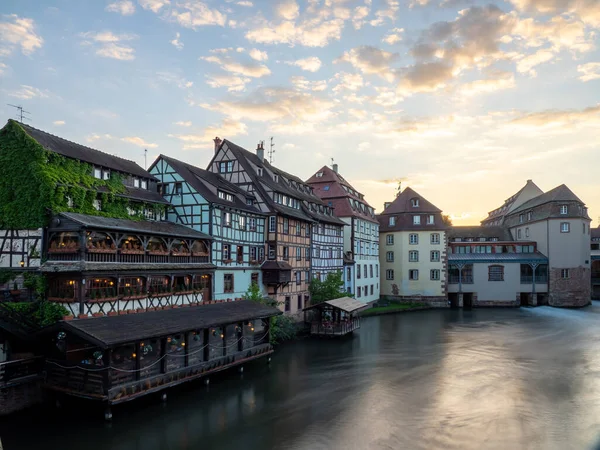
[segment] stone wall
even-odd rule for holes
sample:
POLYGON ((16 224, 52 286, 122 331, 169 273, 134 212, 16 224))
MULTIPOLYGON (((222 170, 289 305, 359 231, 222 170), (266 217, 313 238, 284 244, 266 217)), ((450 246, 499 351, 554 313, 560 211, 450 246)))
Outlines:
POLYGON ((549 269, 549 288, 548 305, 556 307, 582 307, 591 304, 591 273, 589 268, 583 267, 569 268, 569 278, 565 279, 561 277, 561 269, 555 268, 549 269))
POLYGON ((382 299, 385 300, 392 301, 400 303, 418 303, 432 307, 447 308, 449 307, 448 300, 447 296, 408 296, 390 295, 382 296, 382 299))

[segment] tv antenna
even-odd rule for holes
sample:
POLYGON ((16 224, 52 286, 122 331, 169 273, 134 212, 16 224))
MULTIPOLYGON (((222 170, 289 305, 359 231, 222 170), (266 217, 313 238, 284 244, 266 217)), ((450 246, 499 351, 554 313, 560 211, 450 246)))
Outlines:
POLYGON ((24 116, 24 114, 32 114, 29 112, 24 110, 22 106, 21 105, 17 105, 7 104, 9 106, 16 108, 18 112, 17 117, 20 123, 23 123, 23 120, 32 120, 29 118, 24 116))
POLYGON ((145 164, 144 169, 147 170, 147 156, 148 150, 146 149, 144 149, 144 160, 145 164))
POLYGON ((269 163, 272 164, 273 162, 273 155, 275 152, 274 147, 275 145, 273 141, 274 137, 270 137, 270 141, 269 158, 269 163))
POLYGON ((333 167, 334 163, 334 158, 330 158, 331 160, 331 164, 333 167))

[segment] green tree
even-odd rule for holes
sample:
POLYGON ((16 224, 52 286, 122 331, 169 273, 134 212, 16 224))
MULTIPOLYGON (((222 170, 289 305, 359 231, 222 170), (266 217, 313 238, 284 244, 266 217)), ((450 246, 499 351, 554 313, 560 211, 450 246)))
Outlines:
MULTIPOLYGON (((296 336, 296 324, 292 316, 282 315, 270 317, 270 329, 271 333, 270 338, 271 344, 275 344, 292 339, 296 336)), ((282 303, 263 295, 260 288, 257 283, 253 282, 243 296, 243 299, 257 302, 268 306, 277 307, 281 305, 282 303)))
POLYGON ((443 213, 442 218, 442 222, 443 224, 448 226, 452 226, 452 220, 450 216, 451 215, 444 215, 443 213))
POLYGON ((344 284, 342 271, 332 273, 328 273, 326 279, 323 281, 317 278, 313 279, 310 284, 309 289, 311 296, 311 305, 322 303, 322 302, 346 296, 347 294, 344 290, 344 284))

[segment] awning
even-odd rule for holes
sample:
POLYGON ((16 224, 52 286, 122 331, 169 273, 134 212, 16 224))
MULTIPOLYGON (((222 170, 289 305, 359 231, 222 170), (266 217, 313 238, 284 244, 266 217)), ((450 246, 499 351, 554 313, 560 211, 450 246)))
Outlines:
POLYGON ((101 347, 106 348, 125 343, 184 332, 209 328, 254 319, 260 319, 282 314, 279 309, 249 300, 239 301, 173 309, 116 316, 109 316, 60 322, 58 326, 67 333, 71 332, 101 347))
POLYGON ((448 255, 448 265, 480 263, 488 263, 492 264, 497 263, 527 263, 548 264, 548 258, 540 252, 534 253, 468 253, 453 253, 448 255))

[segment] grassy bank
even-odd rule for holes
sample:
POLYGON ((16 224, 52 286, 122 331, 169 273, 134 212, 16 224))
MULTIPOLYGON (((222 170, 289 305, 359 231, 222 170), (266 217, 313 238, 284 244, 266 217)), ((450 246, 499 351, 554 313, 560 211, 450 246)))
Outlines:
POLYGON ((385 306, 378 306, 364 310, 360 312, 360 316, 363 317, 400 312, 408 310, 412 310, 429 309, 430 307, 421 303, 399 303, 391 302, 385 306))

